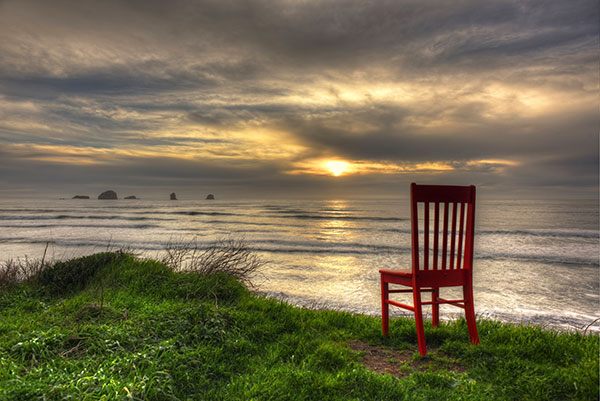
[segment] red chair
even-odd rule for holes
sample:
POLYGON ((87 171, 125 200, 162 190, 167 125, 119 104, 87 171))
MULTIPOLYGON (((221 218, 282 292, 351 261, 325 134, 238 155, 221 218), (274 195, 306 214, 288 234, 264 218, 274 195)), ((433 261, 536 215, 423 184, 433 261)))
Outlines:
POLYGON ((466 318, 471 344, 479 344, 479 339, 476 324, 473 301, 472 279, 474 227, 476 190, 474 186, 418 185, 411 183, 411 228, 412 268, 403 270, 379 270, 381 277, 382 307, 382 329, 384 335, 388 336, 389 320, 389 304, 414 311, 418 339, 419 351, 422 356, 426 356, 426 345, 423 324, 422 305, 432 305, 432 325, 436 328, 439 324, 439 304, 449 304, 465 309, 466 318), (463 299, 449 300, 440 297, 440 288, 463 286, 463 299), (389 299, 389 293, 413 293, 413 305, 408 305, 389 299), (432 302, 422 302, 421 292, 432 292, 432 302), (419 215, 422 220, 422 250, 419 249, 419 215), (430 209, 433 209, 433 239, 430 234, 430 209), (388 284, 396 284, 412 288, 408 289, 390 289, 388 284), (443 205, 443 218, 440 212, 440 205, 443 205), (432 241, 434 246, 429 249, 432 241))

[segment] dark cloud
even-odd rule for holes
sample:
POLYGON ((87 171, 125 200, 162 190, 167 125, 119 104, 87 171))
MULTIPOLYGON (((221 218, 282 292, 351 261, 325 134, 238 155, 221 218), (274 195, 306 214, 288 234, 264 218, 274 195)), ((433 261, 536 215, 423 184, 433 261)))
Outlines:
POLYGON ((586 110, 573 111, 535 118, 487 119, 481 115, 487 111, 485 106, 477 104, 460 105, 457 110, 449 113, 458 119, 448 123, 448 127, 423 134, 421 130, 405 121, 405 117, 419 114, 402 108, 396 109, 382 105, 374 105, 364 109, 351 110, 331 118, 297 118, 284 121, 282 129, 293 132, 310 147, 321 149, 331 154, 340 154, 350 158, 421 161, 436 160, 453 161, 492 158, 523 158, 534 155, 562 154, 587 155, 597 152, 595 131, 598 124, 597 110, 590 104, 586 110), (350 130, 354 126, 365 126, 368 122, 374 127, 357 132, 350 130), (465 120, 471 121, 471 126, 463 126, 465 120))
MULTIPOLYGON (((597 39, 597 4, 591 1, 491 1, 487 2, 469 1, 454 2, 384 1, 365 2, 361 1, 277 2, 262 0, 233 2, 229 1, 204 0, 168 2, 157 1, 131 2, 111 1, 97 2, 83 1, 45 2, 41 1, 7 2, 4 7, 13 22, 7 26, 27 27, 24 32, 42 33, 60 39, 65 37, 92 42, 98 51, 117 56, 114 64, 124 63, 129 66, 128 58, 148 64, 172 60, 193 77, 199 72, 215 72, 231 79, 260 76, 266 68, 271 73, 281 73, 281 64, 294 71, 333 66, 336 70, 363 68, 367 65, 397 65, 407 73, 423 74, 424 67, 437 73, 455 64, 479 71, 482 62, 489 66, 504 67, 506 62, 541 63, 556 55, 556 51, 569 52, 563 47, 597 39)), ((22 48, 17 55, 14 50, 5 53, 3 67, 10 65, 10 55, 22 62, 22 48)), ((164 66, 158 66, 157 71, 164 71, 164 66)))
MULTIPOLYGON (((314 1, 135 0, 131 1, 14 0, 0 2, 0 145, 6 145, 0 166, 5 185, 45 183, 82 185, 92 181, 166 186, 174 182, 191 187, 205 181, 241 191, 257 187, 281 188, 282 192, 305 187, 319 192, 333 185, 330 178, 287 174, 301 161, 331 157, 374 163, 445 163, 455 169, 434 174, 418 173, 421 180, 468 180, 490 186, 517 186, 545 189, 580 187, 598 191, 598 2, 589 0, 465 1, 328 0, 314 1), (61 155, 58 146, 120 151, 109 164, 96 153, 82 151, 79 158, 88 162, 75 169, 76 154, 61 155), (32 146, 31 153, 15 152, 12 144, 32 146), (508 160, 514 164, 476 163, 486 159, 508 160)), ((397 173, 337 178, 336 188, 386 187, 409 178, 397 173)))

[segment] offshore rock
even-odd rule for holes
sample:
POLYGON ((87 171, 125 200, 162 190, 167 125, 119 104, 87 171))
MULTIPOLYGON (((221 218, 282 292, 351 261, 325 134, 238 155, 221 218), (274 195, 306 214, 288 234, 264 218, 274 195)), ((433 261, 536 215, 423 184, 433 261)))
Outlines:
POLYGON ((215 198, 213 194, 208 194, 206 198, 206 200, 214 200, 215 198))
POLYGON ((73 199, 90 199, 90 197, 86 195, 76 195, 71 198, 73 199))
POLYGON ((132 196, 128 196, 123 199, 139 199, 134 195, 130 195, 132 196))
POLYGON ((109 200, 114 200, 118 199, 116 192, 112 191, 113 190, 109 190, 102 193, 98 196, 98 199, 109 200))
POLYGON ((170 200, 177 200, 176 194, 174 192, 170 194, 170 200))

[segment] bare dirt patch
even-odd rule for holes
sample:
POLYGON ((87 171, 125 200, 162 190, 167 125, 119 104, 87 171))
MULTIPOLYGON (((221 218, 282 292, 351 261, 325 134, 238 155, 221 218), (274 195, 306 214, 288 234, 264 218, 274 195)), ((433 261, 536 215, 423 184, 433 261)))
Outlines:
POLYGON ((442 370, 453 371, 460 373, 464 373, 466 369, 455 361, 449 358, 434 348, 428 348, 428 356, 424 358, 415 355, 418 351, 415 349, 410 349, 398 350, 381 346, 371 345, 362 341, 354 341, 347 344, 351 350, 362 353, 362 358, 360 363, 368 369, 380 374, 385 373, 401 378, 408 377, 412 372, 437 371, 442 370))

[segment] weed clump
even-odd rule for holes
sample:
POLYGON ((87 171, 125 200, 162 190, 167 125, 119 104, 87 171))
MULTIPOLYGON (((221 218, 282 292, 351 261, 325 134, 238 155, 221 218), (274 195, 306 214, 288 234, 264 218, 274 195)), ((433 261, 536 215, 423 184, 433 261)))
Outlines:
POLYGON ((175 271, 193 272, 202 275, 224 274, 235 278, 247 287, 254 288, 252 279, 260 268, 267 264, 251 250, 243 240, 227 238, 221 239, 205 248, 195 241, 172 240, 165 244, 165 253, 160 261, 175 271))

